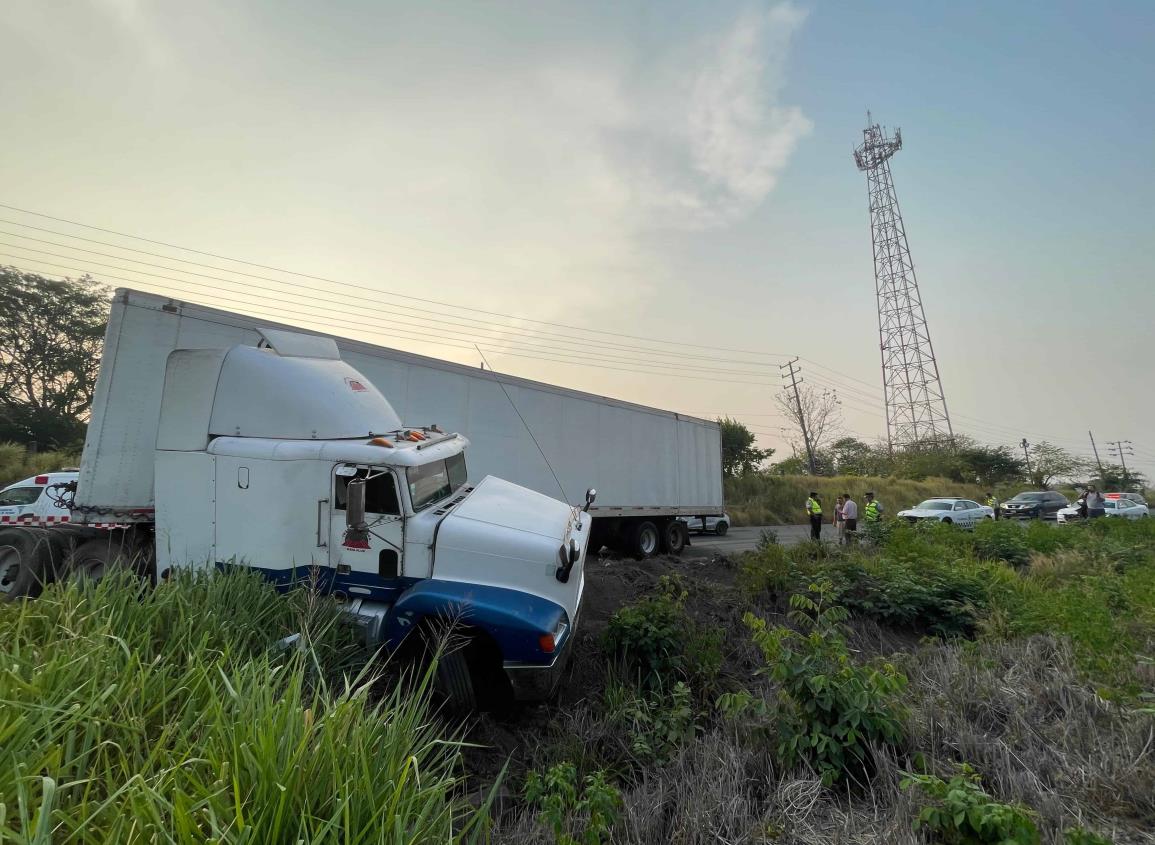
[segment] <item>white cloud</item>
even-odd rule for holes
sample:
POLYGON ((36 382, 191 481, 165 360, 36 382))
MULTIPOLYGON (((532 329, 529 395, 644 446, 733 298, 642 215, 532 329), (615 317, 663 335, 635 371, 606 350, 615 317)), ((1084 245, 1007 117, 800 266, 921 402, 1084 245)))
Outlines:
POLYGON ((646 226, 700 228, 724 225, 751 212, 769 194, 800 140, 811 130, 811 124, 798 107, 779 104, 790 40, 805 19, 805 14, 788 3, 766 10, 746 11, 724 32, 705 38, 685 50, 672 50, 642 82, 627 90, 613 112, 620 120, 608 131, 608 144, 620 178, 631 186, 634 205, 646 226))

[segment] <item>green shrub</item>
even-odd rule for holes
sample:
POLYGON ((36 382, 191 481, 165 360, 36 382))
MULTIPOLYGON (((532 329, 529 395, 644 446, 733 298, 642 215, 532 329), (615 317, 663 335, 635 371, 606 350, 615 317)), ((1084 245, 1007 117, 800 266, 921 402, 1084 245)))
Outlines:
POLYGON ((57 471, 65 467, 73 467, 78 466, 80 458, 79 450, 45 451, 30 455, 22 445, 0 442, 0 488, 12 483, 40 473, 57 471))
POLYGON ((607 840, 611 828, 618 818, 623 803, 619 790, 607 782, 605 772, 600 770, 588 776, 579 784, 576 767, 572 763, 565 762, 552 766, 543 776, 534 771, 529 774, 524 789, 524 797, 528 805, 537 809, 539 819, 551 829, 558 845, 600 845, 607 840))
POLYGON ((1082 827, 1073 827, 1064 831, 1064 840, 1067 845, 1113 845, 1113 841, 1107 837, 1088 830, 1082 827))
POLYGON ((722 630, 708 630, 695 623, 686 612, 684 605, 689 594, 678 576, 661 576, 656 593, 617 611, 610 619, 602 641, 605 650, 623 661, 627 669, 645 689, 659 689, 678 679, 689 680, 708 688, 716 679, 723 663, 722 645, 724 636, 722 630))
POLYGON ((850 611, 874 619, 884 625, 939 636, 973 636, 980 614, 989 604, 989 579, 980 569, 964 561, 949 564, 895 560, 884 557, 841 563, 828 573, 835 583, 837 600, 850 611))
MULTIPOLYGON (((1026 566, 1029 562, 1031 549, 1027 535, 1017 523, 1010 521, 1002 521, 992 522, 988 521, 977 526, 974 531, 974 551, 977 558, 988 560, 999 560, 1016 567, 1026 566)), ((1057 533, 1048 526, 1043 526, 1048 532, 1057 533)), ((1040 545, 1047 545, 1036 537, 1035 542, 1040 545)))
POLYGON ((645 767, 670 761, 679 748, 693 741, 699 732, 698 715, 695 709, 690 687, 678 680, 667 695, 660 691, 639 692, 625 685, 612 684, 607 688, 605 697, 607 721, 628 738, 630 755, 635 763, 645 767))
POLYGON ((853 664, 839 625, 847 616, 845 609, 829 603, 832 587, 829 582, 819 582, 810 586, 809 594, 793 595, 791 619, 809 632, 805 635, 783 627, 770 628, 765 621, 748 613, 743 617, 768 665, 763 671, 778 684, 780 712, 777 756, 785 766, 804 760, 814 765, 827 786, 847 778, 862 780, 872 772, 871 744, 896 744, 902 737, 901 711, 896 699, 905 687, 907 679, 887 663, 878 668, 853 664))
POLYGON ((642 684, 649 687, 659 686, 667 679, 680 675, 684 666, 683 653, 687 635, 687 617, 683 608, 688 594, 678 579, 662 576, 657 593, 619 610, 611 618, 604 636, 604 645, 608 651, 619 656, 630 670, 637 673, 642 684))
POLYGON ((747 592, 753 596, 758 596, 766 593, 777 594, 790 589, 798 579, 798 570, 788 555, 786 548, 776 545, 761 547, 757 552, 744 555, 739 564, 738 583, 747 592))
POLYGON ((946 782, 932 775, 906 774, 901 783, 902 789, 917 788, 932 802, 922 807, 914 823, 915 830, 924 829, 938 840, 951 845, 1037 845, 1040 841, 1040 834, 1029 810, 1019 805, 1000 803, 983 790, 980 777, 970 766, 963 764, 959 773, 946 782))

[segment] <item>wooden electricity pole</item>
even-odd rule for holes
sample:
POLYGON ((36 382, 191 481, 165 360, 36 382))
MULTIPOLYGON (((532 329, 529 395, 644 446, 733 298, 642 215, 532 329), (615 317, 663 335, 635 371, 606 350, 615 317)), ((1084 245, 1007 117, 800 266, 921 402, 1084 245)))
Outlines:
POLYGON ((811 475, 816 475, 816 463, 806 423, 805 415, 801 401, 798 385, 804 381, 798 377, 800 370, 795 368, 799 359, 795 357, 785 365, 780 366, 780 369, 788 369, 788 374, 781 375, 783 379, 789 377, 795 400, 799 422, 807 453, 809 471, 811 475))

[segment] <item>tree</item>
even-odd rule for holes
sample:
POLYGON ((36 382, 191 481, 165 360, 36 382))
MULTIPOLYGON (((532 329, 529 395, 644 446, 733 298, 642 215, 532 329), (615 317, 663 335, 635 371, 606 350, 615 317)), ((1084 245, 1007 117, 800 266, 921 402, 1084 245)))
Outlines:
POLYGON ((884 451, 880 454, 869 444, 850 436, 846 436, 834 441, 829 448, 828 452, 833 471, 840 475, 864 476, 871 475, 886 475, 889 468, 889 458, 884 451))
POLYGON ((836 392, 827 390, 818 391, 808 386, 799 387, 797 400, 793 388, 788 388, 774 397, 778 407, 797 429, 797 438, 794 444, 796 453, 805 453, 803 429, 809 438, 810 446, 816 457, 826 440, 840 430, 842 425, 841 404, 836 392))
POLYGON ((1043 441, 1030 447, 1029 452, 1030 479, 1035 486, 1046 489, 1056 480, 1074 478, 1086 471, 1089 463, 1061 448, 1047 442, 1043 441))
POLYGON ((965 476, 962 480, 968 482, 990 487, 1009 482, 1022 480, 1026 476, 1024 460, 1016 457, 1010 446, 1001 446, 995 447, 973 444, 957 449, 960 466, 965 476))
POLYGON ((9 267, 0 267, 0 439, 58 447, 72 446, 82 440, 93 397, 107 317, 109 292, 86 276, 76 280, 49 279, 9 267))
POLYGON ((1141 491, 1145 488, 1147 480, 1142 474, 1118 464, 1104 464, 1101 472, 1097 472, 1093 482, 1100 490, 1115 490, 1123 492, 1132 491, 1141 491))
POLYGON ((760 449, 754 446, 755 436, 744 424, 729 418, 718 418, 718 422, 721 428, 722 442, 722 464, 724 477, 735 477, 756 471, 761 463, 773 454, 774 449, 760 449))

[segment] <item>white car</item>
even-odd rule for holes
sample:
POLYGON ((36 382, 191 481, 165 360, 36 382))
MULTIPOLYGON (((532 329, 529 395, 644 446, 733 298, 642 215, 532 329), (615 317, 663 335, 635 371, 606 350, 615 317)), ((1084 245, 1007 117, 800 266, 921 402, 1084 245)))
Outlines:
POLYGON ((51 485, 75 481, 78 477, 78 472, 69 470, 42 474, 22 480, 0 490, 0 524, 7 524, 22 521, 31 521, 40 523, 68 522, 69 512, 56 506, 51 494, 60 494, 60 490, 48 490, 51 485))
POLYGON ((695 517, 680 517, 681 522, 686 523, 687 531, 701 534, 708 533, 713 533, 719 536, 723 536, 727 533, 730 526, 730 519, 727 513, 719 516, 695 517))
MULTIPOLYGON (((1149 517, 1149 507, 1129 499, 1118 498, 1120 499, 1104 499, 1105 517, 1120 517, 1130 519, 1138 519, 1149 517)), ((1076 522, 1082 519, 1079 506, 1076 504, 1058 511, 1057 520, 1060 523, 1076 522)))
POLYGON ((913 523, 923 521, 938 521, 943 523, 971 527, 986 519, 994 520, 994 512, 992 508, 982 505, 975 501, 958 498, 932 498, 924 501, 912 508, 898 512, 898 516, 913 523))

